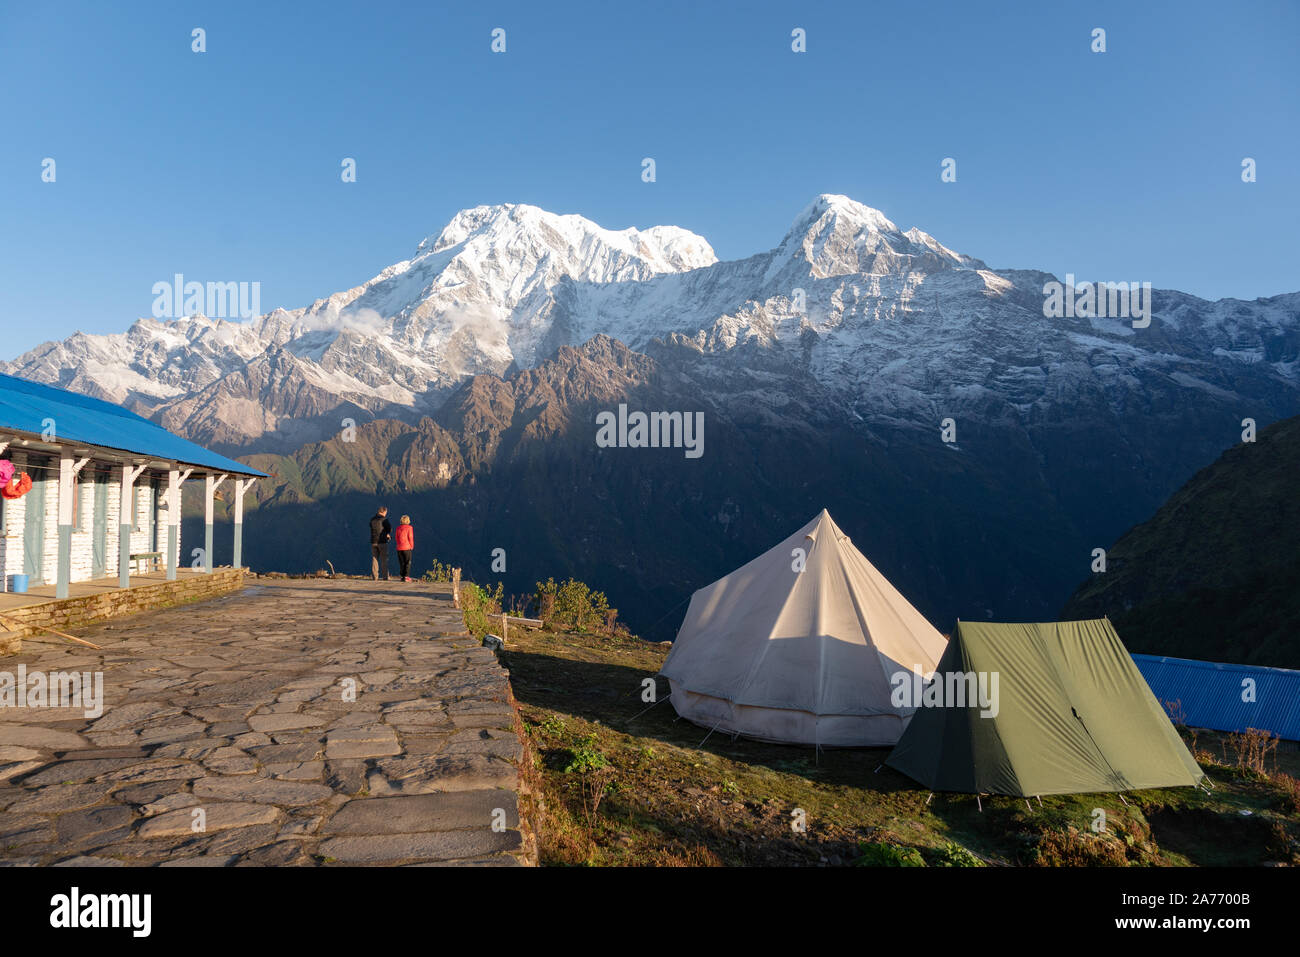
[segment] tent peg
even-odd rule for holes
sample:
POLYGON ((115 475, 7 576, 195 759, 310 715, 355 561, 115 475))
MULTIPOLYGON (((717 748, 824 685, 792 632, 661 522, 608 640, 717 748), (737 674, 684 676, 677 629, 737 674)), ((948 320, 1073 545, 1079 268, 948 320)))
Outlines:
POLYGON ((1025 802, 1027 807, 1031 812, 1032 814, 1032 806, 1028 798, 1025 798, 1025 802))
POLYGON ((926 806, 929 806, 933 797, 933 792, 930 792, 929 796, 927 797, 926 806))
POLYGON ((977 792, 977 805, 980 812, 982 813, 982 803, 980 799, 980 796, 977 792))
POLYGON ((883 767, 883 763, 877 766, 877 768, 872 772, 874 773, 878 773, 881 768, 883 767))
POLYGON ((1037 795, 1035 797, 1038 802, 1039 807, 1041 808, 1043 807, 1041 799, 1041 796, 1037 795))
POLYGON ((1118 795, 1122 803, 1127 807, 1128 803, 1124 797, 1122 793, 1118 795))

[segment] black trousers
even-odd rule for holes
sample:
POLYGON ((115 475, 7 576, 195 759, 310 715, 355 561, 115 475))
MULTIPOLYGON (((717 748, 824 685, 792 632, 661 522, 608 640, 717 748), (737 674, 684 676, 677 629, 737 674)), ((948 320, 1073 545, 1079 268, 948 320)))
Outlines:
POLYGON ((400 577, 404 579, 410 576, 412 553, 411 549, 403 550, 399 549, 397 553, 400 571, 400 577))
POLYGON ((388 561, 388 554, 389 550, 387 544, 372 544, 372 578, 378 580, 389 580, 388 561))

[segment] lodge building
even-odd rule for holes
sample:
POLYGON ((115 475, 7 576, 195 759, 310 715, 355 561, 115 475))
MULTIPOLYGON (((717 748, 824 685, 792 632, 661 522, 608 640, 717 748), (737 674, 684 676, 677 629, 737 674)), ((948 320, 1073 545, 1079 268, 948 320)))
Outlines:
POLYGON ((130 575, 163 570, 167 579, 175 579, 179 565, 212 572, 215 494, 220 487, 233 509, 233 566, 241 567, 243 497, 262 472, 176 436, 151 421, 112 403, 7 375, 0 375, 0 550, 3 589, 54 585, 56 598, 66 598, 71 583, 117 578, 119 588, 130 588, 130 575), (204 486, 205 542, 184 557, 180 540, 182 484, 201 479, 204 486))

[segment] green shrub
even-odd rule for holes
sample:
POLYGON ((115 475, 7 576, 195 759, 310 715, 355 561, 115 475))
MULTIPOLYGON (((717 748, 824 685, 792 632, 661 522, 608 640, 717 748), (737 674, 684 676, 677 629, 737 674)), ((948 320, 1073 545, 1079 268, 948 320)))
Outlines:
POLYGON ((570 749, 570 759, 563 773, 574 773, 584 775, 609 767, 609 763, 605 756, 596 746, 596 737, 593 733, 582 739, 577 745, 570 749))
POLYGON ((430 570, 426 571, 421 577, 422 581, 441 583, 451 582, 452 578, 452 566, 446 565, 435 559, 430 570))
POLYGON ((976 867, 985 866, 984 862, 977 856, 965 848, 953 842, 947 842, 942 846, 932 850, 928 856, 930 865, 942 867, 976 867))
POLYGON ((501 614, 500 604, 504 591, 503 583, 498 582, 493 593, 475 584, 462 582, 460 589, 460 599, 466 627, 475 638, 481 641, 493 628, 494 622, 490 619, 501 614))
POLYGON ((539 617, 551 627, 584 632, 613 630, 618 610, 610 608, 607 597, 601 592, 591 590, 589 586, 572 578, 558 585, 551 577, 545 583, 538 581, 533 599, 539 617))
POLYGON ((883 842, 858 842, 859 857, 852 862, 853 866, 870 867, 910 867, 925 866, 925 860, 917 849, 909 847, 903 847, 883 842))

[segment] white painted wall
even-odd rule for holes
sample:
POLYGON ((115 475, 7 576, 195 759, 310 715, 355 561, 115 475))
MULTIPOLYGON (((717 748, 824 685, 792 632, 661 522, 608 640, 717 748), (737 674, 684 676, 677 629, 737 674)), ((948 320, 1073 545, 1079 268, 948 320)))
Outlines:
MULTIPOLYGON (((93 565, 94 469, 96 462, 92 459, 77 476, 74 494, 80 497, 80 508, 71 538, 71 582, 86 581, 92 578, 93 565)), ((146 471, 137 480, 136 487, 143 490, 136 496, 134 529, 130 536, 131 552, 161 551, 166 562, 167 536, 164 511, 156 511, 158 527, 156 547, 150 547, 149 514, 155 507, 155 498, 165 498, 166 474, 160 473, 160 486, 156 495, 149 485, 152 474, 146 471)), ((10 576, 24 572, 24 534, 30 493, 16 500, 4 500, 4 530, 0 538, 0 565, 8 588, 10 576)), ((55 584, 57 573, 58 532, 58 459, 56 455, 51 461, 52 470, 33 470, 30 474, 34 483, 44 482, 46 495, 42 561, 45 584, 55 584)), ((105 550, 105 578, 118 576, 119 536, 120 466, 114 466, 110 473, 107 490, 105 550)), ((13 450, 9 457, 19 472, 27 467, 27 452, 13 450)), ((178 545, 178 565, 185 566, 181 556, 178 545)))

